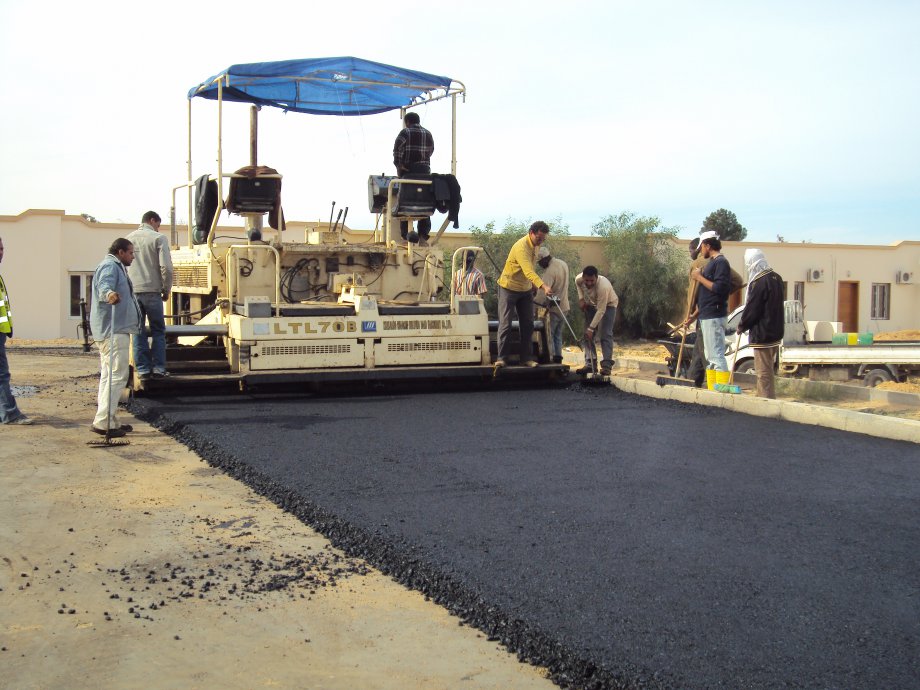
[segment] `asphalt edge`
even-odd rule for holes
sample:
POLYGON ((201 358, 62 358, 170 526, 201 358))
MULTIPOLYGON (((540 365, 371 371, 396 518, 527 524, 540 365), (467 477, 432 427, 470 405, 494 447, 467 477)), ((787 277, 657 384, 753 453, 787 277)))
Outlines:
POLYGON ((611 376, 611 384, 621 391, 653 398, 714 407, 749 415, 783 420, 802 424, 819 426, 877 437, 920 444, 920 421, 889 417, 792 401, 774 400, 742 394, 729 394, 683 386, 665 385, 661 386, 654 382, 617 376, 611 376))
POLYGON ((464 624, 481 631, 489 641, 498 642, 523 663, 546 668, 553 683, 567 690, 631 690, 635 688, 668 688, 676 686, 651 670, 625 666, 616 671, 605 667, 568 645, 484 599, 479 593, 420 557, 417 547, 359 527, 281 485, 170 416, 151 409, 133 399, 126 407, 133 415, 173 438, 194 452, 210 466, 218 468, 315 530, 348 556, 362 559, 403 586, 418 592, 447 610, 464 624))

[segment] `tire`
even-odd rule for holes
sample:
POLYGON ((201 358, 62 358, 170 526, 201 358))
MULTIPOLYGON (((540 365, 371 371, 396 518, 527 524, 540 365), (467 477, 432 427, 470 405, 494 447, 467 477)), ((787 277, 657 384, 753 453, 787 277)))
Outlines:
POLYGON ((864 385, 867 387, 874 387, 880 384, 893 380, 893 377, 887 369, 877 368, 867 372, 864 377, 864 385))
POLYGON ((754 359, 745 359, 738 363, 735 368, 735 373, 746 374, 754 374, 755 370, 754 359))

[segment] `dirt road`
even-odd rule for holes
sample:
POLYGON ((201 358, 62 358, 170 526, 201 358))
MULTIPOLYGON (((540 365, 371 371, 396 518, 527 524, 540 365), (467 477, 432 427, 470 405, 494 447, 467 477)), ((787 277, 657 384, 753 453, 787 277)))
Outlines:
POLYGON ((128 446, 97 450, 86 445, 95 397, 97 360, 93 355, 32 354, 22 350, 9 351, 14 386, 35 386, 35 394, 19 397, 20 407, 37 422, 33 427, 0 427, 0 664, 4 687, 31 688, 101 687, 208 688, 294 687, 299 688, 553 688, 544 671, 524 664, 417 593, 409 591, 362 563, 333 550, 324 538, 234 480, 229 479, 170 438, 125 415, 135 426, 128 446))

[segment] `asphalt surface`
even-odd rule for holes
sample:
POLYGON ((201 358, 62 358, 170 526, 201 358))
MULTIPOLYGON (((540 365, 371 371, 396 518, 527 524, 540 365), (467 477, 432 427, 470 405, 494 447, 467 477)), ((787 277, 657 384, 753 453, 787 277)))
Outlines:
POLYGON ((574 387, 569 389, 306 398, 280 397, 186 398, 135 401, 134 411, 185 442, 211 463, 220 466, 319 529, 351 555, 364 557, 403 583, 424 592, 528 661, 547 665, 560 685, 583 687, 727 687, 916 688, 920 684, 920 453, 916 445, 627 395, 614 389, 574 387))

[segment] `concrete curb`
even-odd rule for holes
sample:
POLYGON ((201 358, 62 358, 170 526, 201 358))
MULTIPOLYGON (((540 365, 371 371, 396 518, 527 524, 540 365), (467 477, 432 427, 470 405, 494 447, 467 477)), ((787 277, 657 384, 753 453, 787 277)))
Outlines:
POLYGON ((660 386, 650 381, 613 376, 611 380, 612 385, 622 391, 653 398, 710 406, 750 415, 784 420, 802 424, 814 425, 878 437, 920 444, 920 422, 916 421, 824 407, 807 403, 764 399, 747 395, 734 395, 681 386, 660 386))

